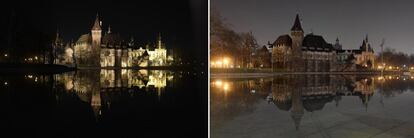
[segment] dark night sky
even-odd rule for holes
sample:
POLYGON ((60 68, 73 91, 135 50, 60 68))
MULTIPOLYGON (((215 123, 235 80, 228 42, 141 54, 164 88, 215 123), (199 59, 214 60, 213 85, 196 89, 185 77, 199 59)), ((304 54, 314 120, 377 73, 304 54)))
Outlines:
POLYGON ((290 33, 290 29, 294 21, 295 14, 299 13, 302 19, 302 26, 306 34, 311 32, 323 36, 327 42, 334 43, 338 36, 344 48, 358 48, 367 33, 373 49, 379 52, 381 39, 386 38, 385 47, 390 47, 406 53, 414 53, 414 1, 406 0, 365 0, 361 1, 357 0, 211 0, 211 7, 217 9, 226 20, 238 32, 252 31, 261 45, 267 44, 267 40, 272 42, 280 35, 290 33))
MULTIPOLYGON (((87 0, 79 1, 75 0, 61 1, 46 0, 38 1, 23 1, 14 1, 9 4, 2 4, 1 9, 1 17, 6 20, 0 21, 2 26, 9 26, 10 14, 14 10, 18 18, 19 26, 29 26, 44 33, 51 34, 55 34, 57 27, 66 41, 77 40, 81 34, 89 33, 96 15, 98 12, 102 20, 104 32, 110 24, 112 32, 120 33, 123 38, 129 40, 132 35, 138 44, 143 44, 149 42, 155 42, 158 32, 161 32, 163 39, 166 44, 167 48, 177 48, 182 52, 201 59, 207 59, 207 1, 201 0, 188 0, 172 1, 158 0, 144 1, 138 0, 134 1, 114 0, 109 1, 97 0, 87 0)), ((7 33, 7 29, 2 29, 6 33, 2 33, 2 42, 6 41, 5 36, 7 33)))

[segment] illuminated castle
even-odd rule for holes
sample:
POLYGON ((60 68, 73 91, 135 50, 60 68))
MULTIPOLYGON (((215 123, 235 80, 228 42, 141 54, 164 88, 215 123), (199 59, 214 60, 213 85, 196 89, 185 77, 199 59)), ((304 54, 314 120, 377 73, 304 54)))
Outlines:
POLYGON ((135 44, 133 37, 127 42, 122 39, 120 35, 111 31, 111 27, 109 25, 107 32, 103 33, 102 26, 102 22, 97 15, 90 33, 81 35, 76 42, 70 42, 67 47, 63 47, 63 42, 58 34, 54 46, 54 50, 55 64, 76 65, 82 67, 136 67, 161 66, 168 66, 173 59, 172 56, 167 57, 167 50, 161 40, 161 35, 159 35, 156 43, 153 47, 147 44, 144 48, 135 44))

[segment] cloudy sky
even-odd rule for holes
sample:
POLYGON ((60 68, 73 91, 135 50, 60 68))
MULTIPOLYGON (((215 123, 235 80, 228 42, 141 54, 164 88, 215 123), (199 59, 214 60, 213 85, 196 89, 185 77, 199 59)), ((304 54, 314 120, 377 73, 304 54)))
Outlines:
POLYGON ((289 33, 290 29, 293 24, 296 13, 299 13, 302 20, 302 26, 306 34, 311 32, 323 36, 327 42, 334 43, 338 36, 344 48, 358 48, 361 44, 364 37, 368 33, 369 40, 374 50, 379 51, 381 41, 384 37, 386 41, 384 46, 408 53, 414 53, 414 9, 413 7, 414 1, 404 0, 387 1, 383 0, 366 0, 362 1, 356 0, 265 0, 211 0, 211 5, 212 9, 217 9, 226 20, 226 22, 232 25, 233 29, 239 32, 252 31, 261 45, 267 44, 268 40, 272 42, 280 35, 289 33))

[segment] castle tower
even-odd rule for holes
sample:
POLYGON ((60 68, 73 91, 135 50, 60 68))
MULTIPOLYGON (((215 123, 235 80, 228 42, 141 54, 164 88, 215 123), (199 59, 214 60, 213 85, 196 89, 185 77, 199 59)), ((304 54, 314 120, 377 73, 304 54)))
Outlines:
POLYGON ((339 38, 337 36, 336 40, 336 44, 339 44, 339 38))
POLYGON ((109 24, 107 34, 110 34, 111 32, 111 26, 109 24))
POLYGON ((96 66, 99 65, 100 57, 100 49, 102 33, 101 24, 101 20, 100 22, 99 17, 97 13, 96 18, 94 24, 91 30, 92 35, 92 39, 91 56, 92 58, 90 60, 92 65, 96 66))
POLYGON ((295 71, 302 71, 306 68, 301 66, 305 63, 302 63, 302 42, 304 38, 304 32, 301 25, 299 16, 297 13, 294 24, 291 29, 292 47, 292 59, 290 64, 290 70, 295 71))
POLYGON ((336 50, 342 50, 342 46, 339 42, 339 38, 337 36, 336 41, 334 47, 336 50))
POLYGON ((294 24, 291 29, 292 46, 295 49, 299 48, 300 49, 301 49, 303 38, 304 40, 304 32, 301 25, 299 16, 297 13, 296 16, 294 24))
POLYGON ((157 41, 157 46, 160 50, 162 46, 161 33, 159 33, 157 41))

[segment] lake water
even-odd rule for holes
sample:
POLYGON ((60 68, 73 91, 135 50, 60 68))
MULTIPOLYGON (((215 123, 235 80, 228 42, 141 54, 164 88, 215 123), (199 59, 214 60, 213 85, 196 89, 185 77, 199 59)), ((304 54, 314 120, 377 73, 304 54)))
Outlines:
POLYGON ((414 77, 410 76, 394 76, 396 75, 382 76, 340 75, 283 75, 275 77, 241 79, 217 78, 211 79, 210 85, 211 91, 211 135, 215 138, 226 138, 233 137, 237 138, 264 137, 313 137, 317 138, 330 137, 414 137, 414 77))
POLYGON ((0 75, 1 112, 0 127, 16 130, 36 130, 41 133, 50 134, 54 136, 104 136, 113 135, 117 137, 130 136, 164 136, 193 137, 207 134, 207 72, 195 71, 175 71, 153 70, 77 70, 79 71, 52 75, 20 74, 0 75))

